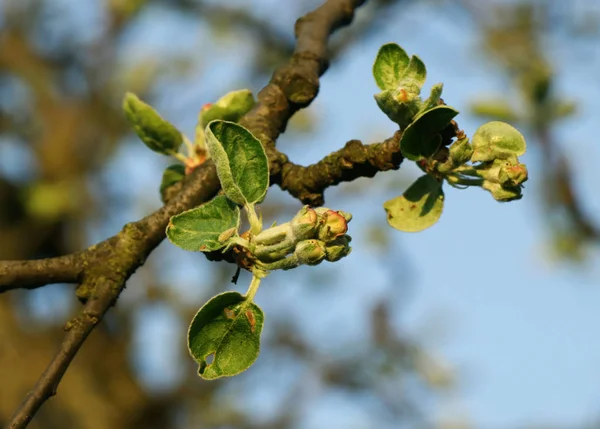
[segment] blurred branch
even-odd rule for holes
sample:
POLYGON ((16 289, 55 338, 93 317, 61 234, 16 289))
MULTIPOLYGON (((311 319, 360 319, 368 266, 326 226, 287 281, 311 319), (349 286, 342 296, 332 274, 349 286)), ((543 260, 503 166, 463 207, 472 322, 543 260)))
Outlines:
MULTIPOLYGON (((133 272, 144 263, 147 257, 164 238, 166 227, 171 216, 209 200, 218 191, 219 185, 214 164, 208 161, 185 179, 181 191, 156 212, 136 222, 125 225, 120 233, 86 250, 81 255, 85 259, 89 257, 91 263, 84 267, 82 284, 78 287, 79 297, 86 302, 80 314, 65 325, 66 334, 60 349, 10 421, 8 427, 14 429, 26 427, 43 403, 56 393, 57 386, 75 355, 89 334, 116 301, 133 272)), ((340 27, 351 22, 355 10, 365 0, 329 0, 320 7, 298 20, 296 24, 297 47, 289 63, 276 71, 270 82, 258 95, 258 104, 241 122, 267 146, 272 146, 294 112, 310 103, 318 93, 318 78, 327 68, 327 44, 330 34, 340 27)))
POLYGON ((53 258, 35 260, 15 261, 0 261, 0 293, 19 288, 26 289, 34 289, 48 284, 57 283, 75 283, 79 281, 84 269, 83 260, 78 252, 69 255, 53 258))

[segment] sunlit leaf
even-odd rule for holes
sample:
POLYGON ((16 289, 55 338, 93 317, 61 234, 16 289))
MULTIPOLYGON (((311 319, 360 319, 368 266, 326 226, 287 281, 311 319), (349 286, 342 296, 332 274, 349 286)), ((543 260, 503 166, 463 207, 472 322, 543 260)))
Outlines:
POLYGON ((192 251, 212 251, 222 249, 226 244, 226 240, 222 239, 223 235, 233 228, 238 229, 240 221, 240 212, 238 207, 226 197, 221 195, 200 206, 172 217, 166 231, 167 237, 172 243, 185 250, 192 251))
POLYGON ((246 300, 244 296, 236 292, 226 292, 212 298, 198 311, 190 325, 188 333, 188 348, 191 355, 199 365, 199 375, 205 379, 212 379, 239 374, 249 368, 258 357, 260 349, 260 336, 263 328, 264 316, 261 308, 254 303, 246 300))
POLYGON ((264 197, 268 188, 269 178, 268 160, 260 141, 242 126, 231 122, 217 120, 208 124, 205 131, 207 144, 210 154, 216 165, 219 178, 224 192, 231 200, 240 205, 250 204, 261 201, 264 197))
POLYGON ((438 221, 443 211, 444 199, 444 194, 442 188, 442 183, 430 175, 423 175, 418 179, 405 191, 403 195, 388 201, 384 205, 384 209, 386 210, 388 223, 394 228, 406 232, 418 232, 430 227, 438 221))
POLYGON ((164 119, 150 106, 142 101, 134 93, 127 93, 124 99, 123 106, 126 116, 138 136, 147 147, 156 152, 166 155, 171 155, 177 152, 183 141, 181 133, 170 123, 164 119))
POLYGON ((400 81, 401 76, 409 63, 409 58, 405 51, 398 45, 394 43, 389 43, 382 46, 379 50, 373 66, 373 75, 378 87, 383 90, 388 90, 397 89, 400 81))

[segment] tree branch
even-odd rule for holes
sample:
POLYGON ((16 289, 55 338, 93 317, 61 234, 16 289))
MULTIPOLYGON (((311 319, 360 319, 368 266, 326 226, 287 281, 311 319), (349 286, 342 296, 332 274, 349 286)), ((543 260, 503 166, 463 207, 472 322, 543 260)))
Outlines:
MULTIPOLYGON (((220 188, 214 164, 206 162, 185 179, 180 192, 154 213, 139 221, 126 225, 121 232, 99 244, 91 247, 81 254, 84 268, 83 281, 79 288, 79 294, 86 302, 80 314, 65 325, 66 334, 59 350, 34 387, 9 422, 9 429, 25 428, 42 404, 56 393, 57 386, 75 355, 89 334, 115 302, 125 286, 127 280, 160 242, 164 239, 166 227, 171 216, 193 207, 212 198, 220 188), (84 265, 89 255, 90 265, 84 265)), ((326 48, 329 35, 343 25, 350 23, 355 9, 366 0, 329 0, 320 7, 297 21, 296 27, 297 47, 289 63, 275 72, 269 84, 259 93, 257 105, 241 122, 267 146, 274 148, 274 141, 284 129, 291 115, 300 108, 308 105, 318 93, 318 78, 327 68, 326 48)), ((286 162, 285 158, 274 153, 270 163, 275 167, 280 167, 277 161, 286 162)))
POLYGON ((316 163, 306 167, 287 162, 282 165, 280 176, 274 178, 283 190, 287 190, 290 194, 303 202, 312 206, 321 206, 324 202, 323 193, 325 189, 343 182, 355 180, 360 177, 373 177, 377 172, 398 169, 403 159, 400 150, 400 143, 401 132, 397 131, 393 136, 380 143, 365 145, 358 140, 349 140, 342 149, 332 153, 316 163))
POLYGON ((19 288, 26 289, 32 289, 53 283, 77 283, 81 278, 84 268, 80 257, 81 252, 54 258, 34 260, 16 261, 0 261, 0 293, 19 288))

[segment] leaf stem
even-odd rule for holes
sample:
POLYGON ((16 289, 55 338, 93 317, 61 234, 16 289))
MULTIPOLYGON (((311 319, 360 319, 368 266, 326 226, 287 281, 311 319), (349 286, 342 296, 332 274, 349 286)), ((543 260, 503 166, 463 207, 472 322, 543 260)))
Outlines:
POLYGON ((244 208, 246 212, 250 226, 250 232, 253 236, 259 234, 262 230, 262 221, 257 214, 255 208, 255 204, 244 204, 244 208))
POLYGON ((191 158, 193 157, 195 153, 195 149, 194 145, 186 135, 182 134, 184 144, 185 144, 189 158, 191 158))
POLYGON ((189 164, 188 163, 189 158, 182 154, 177 152, 172 152, 171 155, 172 156, 183 163, 185 165, 189 164))
POLYGON ((485 179, 479 178, 474 178, 466 177, 455 174, 450 175, 446 176, 446 180, 452 185, 476 186, 482 186, 485 179))
POLYGON ((255 296, 258 290, 259 286, 261 282, 261 278, 260 278, 255 275, 253 275, 253 277, 249 287, 245 295, 246 300, 250 302, 253 302, 255 296))

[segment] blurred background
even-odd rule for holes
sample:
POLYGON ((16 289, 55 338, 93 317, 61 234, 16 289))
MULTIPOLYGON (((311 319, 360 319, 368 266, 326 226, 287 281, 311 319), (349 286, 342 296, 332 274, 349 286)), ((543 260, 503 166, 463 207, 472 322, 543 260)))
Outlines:
MULTIPOLYGON (((438 225, 420 234, 404 234, 387 227, 382 203, 402 192, 420 172, 407 162, 401 169, 327 190, 326 206, 352 213, 353 254, 340 262, 269 275, 256 297, 266 314, 261 356, 252 368, 238 377, 208 383, 199 379, 185 346, 187 324, 208 297, 225 290, 245 291, 250 278, 243 273, 237 286, 229 282, 236 268, 225 263, 209 263, 202 254, 187 253, 164 241, 132 278, 117 304, 80 350, 54 397, 33 420, 30 428, 294 428, 591 428, 600 426, 600 251, 599 149, 597 134, 600 105, 600 3, 594 0, 499 1, 483 0, 370 0, 357 14, 355 22, 332 38, 332 66, 322 79, 318 100, 295 116, 277 146, 296 163, 309 165, 354 138, 373 143, 393 135, 394 126, 378 109, 372 97, 377 91, 370 69, 380 44, 395 41, 429 67, 426 88, 443 81, 445 102, 462 112, 456 120, 469 136, 484 120, 502 119, 515 125, 527 136, 529 177, 522 201, 499 205, 486 191, 447 189, 445 213, 438 225)), ((200 107, 234 89, 251 88, 256 94, 292 52, 294 19, 321 4, 316 0, 0 0, 0 260, 60 256, 102 240, 161 205, 158 190, 163 169, 174 161, 150 152, 129 131, 120 108, 124 91, 135 92, 191 137, 200 107)), ((31 291, 13 291, 0 296, 0 424, 5 423, 55 353, 62 338, 62 326, 79 308, 72 285, 54 285, 31 291)), ((286 221, 301 205, 274 186, 263 207, 266 223, 286 221)))

